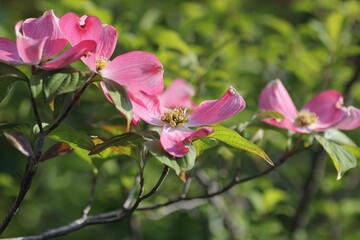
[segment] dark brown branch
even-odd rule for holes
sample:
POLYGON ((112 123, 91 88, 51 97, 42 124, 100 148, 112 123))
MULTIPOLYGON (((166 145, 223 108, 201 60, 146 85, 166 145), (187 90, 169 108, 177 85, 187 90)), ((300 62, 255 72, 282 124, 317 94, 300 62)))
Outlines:
POLYGON ((35 156, 31 156, 28 160, 25 169, 24 174, 21 180, 20 189, 18 195, 9 210, 7 214, 4 218, 2 223, 0 227, 0 234, 3 233, 10 223, 20 206, 31 186, 32 180, 36 172, 36 164, 39 160, 41 155, 41 150, 44 142, 44 138, 41 118, 33 95, 31 91, 30 84, 29 86, 30 94, 30 99, 35 118, 35 119, 40 131, 40 137, 38 142, 35 156))
POLYGON ((289 157, 293 155, 294 151, 288 151, 279 159, 279 163, 274 166, 270 167, 263 171, 251 176, 245 177, 241 179, 238 177, 238 173, 236 173, 230 183, 221 189, 217 191, 199 196, 195 197, 183 197, 181 196, 177 198, 164 203, 156 204, 149 206, 144 207, 140 207, 136 210, 144 211, 145 210, 151 210, 171 205, 179 202, 196 200, 205 199, 209 199, 216 196, 220 195, 226 192, 235 186, 263 176, 271 172, 276 169, 284 163, 289 157))
POLYGON ((21 180, 21 183, 19 193, 4 219, 0 227, 0 236, 8 226, 19 208, 19 207, 21 203, 25 197, 31 186, 32 180, 36 172, 36 166, 34 163, 33 159, 29 158, 26 166, 24 174, 21 180))
POLYGON ((33 178, 36 172, 37 167, 37 163, 40 161, 42 153, 42 149, 45 139, 47 135, 61 124, 61 123, 67 116, 75 105, 79 100, 81 96, 89 85, 91 84, 93 79, 95 78, 96 74, 94 73, 87 80, 81 89, 76 93, 74 98, 71 103, 68 107, 63 115, 52 125, 45 131, 43 129, 41 120, 35 100, 31 92, 31 97, 30 97, 36 121, 40 131, 40 136, 36 148, 36 153, 34 157, 28 159, 24 174, 22 178, 19 193, 4 219, 0 227, 0 235, 3 233, 10 223, 30 188, 32 183, 33 178))
POLYGON ((82 217, 76 220, 65 226, 50 230, 44 233, 37 236, 33 236, 16 238, 9 238, 11 239, 34 240, 39 240, 52 238, 62 236, 72 232, 90 225, 117 222, 132 214, 138 207, 141 202, 156 193, 168 174, 169 172, 169 167, 164 166, 162 173, 154 187, 147 194, 143 195, 144 187, 144 178, 140 172, 140 188, 138 196, 136 201, 131 208, 123 208, 101 214, 90 216, 83 215, 82 217))

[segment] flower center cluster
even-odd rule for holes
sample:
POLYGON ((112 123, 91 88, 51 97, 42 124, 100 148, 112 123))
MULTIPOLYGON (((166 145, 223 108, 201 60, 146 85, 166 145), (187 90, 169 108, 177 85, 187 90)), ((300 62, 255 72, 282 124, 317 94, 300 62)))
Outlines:
POLYGON ((177 107, 169 111, 166 111, 162 117, 161 118, 162 121, 167 122, 169 123, 171 127, 179 126, 183 126, 184 123, 188 121, 187 118, 186 113, 186 109, 180 108, 181 107, 177 107))
POLYGON ((305 110, 298 112, 297 116, 294 121, 295 125, 300 126, 298 127, 307 126, 317 122, 318 120, 318 119, 315 113, 310 112, 305 110))
POLYGON ((99 58, 97 59, 96 60, 96 70, 99 71, 104 69, 110 61, 104 58, 99 58))

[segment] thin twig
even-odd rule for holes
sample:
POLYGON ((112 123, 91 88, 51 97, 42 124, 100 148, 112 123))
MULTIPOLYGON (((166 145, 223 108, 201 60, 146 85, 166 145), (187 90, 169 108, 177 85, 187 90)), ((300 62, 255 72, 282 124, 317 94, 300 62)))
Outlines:
POLYGON ((62 116, 52 125, 45 131, 42 127, 42 123, 35 100, 31 92, 31 102, 33 109, 36 121, 40 131, 40 135, 39 139, 37 143, 36 152, 35 156, 33 158, 29 158, 21 182, 19 193, 4 219, 0 227, 0 234, 2 234, 8 226, 19 208, 19 207, 26 195, 29 190, 32 183, 33 178, 36 172, 37 167, 37 163, 40 161, 42 153, 42 149, 46 136, 52 131, 58 127, 61 123, 67 116, 72 109, 79 100, 81 96, 89 85, 91 84, 93 79, 94 79, 96 75, 94 72, 87 80, 80 90, 75 94, 74 98, 62 116))
POLYGON ((95 194, 96 190, 98 174, 97 172, 94 172, 92 178, 92 184, 91 191, 88 203, 84 210, 83 211, 83 217, 86 217, 90 211, 91 210, 94 199, 95 194))
POLYGON ((0 227, 0 236, 2 232, 3 233, 8 226, 19 208, 19 207, 26 195, 30 188, 32 181, 33 178, 36 172, 36 166, 31 158, 29 158, 26 166, 24 174, 21 180, 21 183, 19 192, 14 202, 10 208, 2 223, 0 227))
POLYGON ((34 114, 36 122, 39 128, 41 134, 43 131, 42 122, 40 116, 35 99, 33 94, 31 88, 30 84, 28 84, 30 93, 30 99, 34 114))
POLYGON ((169 167, 164 166, 162 173, 154 187, 147 194, 143 195, 144 187, 144 178, 140 172, 140 188, 138 196, 136 201, 132 207, 127 209, 123 208, 118 209, 113 211, 96 215, 90 216, 83 215, 81 218, 77 219, 69 224, 55 229, 49 230, 37 236, 22 237, 14 238, 8 238, 15 240, 41 240, 56 237, 62 236, 72 232, 90 225, 108 223, 117 222, 130 215, 136 210, 141 202, 156 193, 168 174, 169 172, 169 167))
POLYGON ((140 176, 138 175, 135 179, 132 187, 127 198, 126 199, 123 205, 124 210, 125 209, 129 208, 135 194, 137 188, 137 184, 139 181, 140 176))
POLYGON ((42 147, 44 143, 45 134, 43 133, 42 122, 38 110, 35 100, 31 91, 30 86, 29 87, 31 94, 30 98, 36 121, 40 131, 40 137, 37 144, 36 148, 36 152, 35 156, 31 156, 28 160, 25 169, 23 177, 22 176, 19 192, 14 202, 8 211, 7 215, 4 218, 2 223, 0 227, 0 236, 8 226, 18 210, 22 202, 30 188, 34 177, 36 173, 37 165, 41 157, 42 153, 42 147))
POLYGON ((177 198, 164 203, 156 204, 150 206, 140 207, 136 210, 142 211, 155 209, 171 205, 179 202, 197 200, 204 199, 208 199, 217 196, 226 192, 235 186, 252 180, 263 176, 271 172, 276 169, 280 166, 284 164, 288 158, 289 158, 295 153, 295 149, 296 149, 300 142, 301 141, 297 141, 294 145, 294 147, 289 151, 285 152, 281 158, 279 160, 278 164, 275 165, 270 167, 263 171, 251 176, 245 177, 240 179, 237 172, 236 173, 230 183, 225 186, 221 189, 212 193, 208 193, 200 196, 194 197, 185 197, 181 196, 177 198))
POLYGON ((168 166, 164 166, 162 173, 158 181, 151 191, 145 195, 140 197, 142 201, 143 200, 144 200, 148 198, 157 192, 159 188, 165 179, 169 172, 170 168, 168 166))
POLYGON ((45 130, 46 135, 47 135, 52 131, 58 127, 66 118, 75 106, 80 99, 81 96, 89 85, 93 83, 93 79, 95 78, 97 74, 95 73, 93 73, 86 81, 80 90, 76 91, 74 98, 72 100, 64 112, 50 127, 45 130))

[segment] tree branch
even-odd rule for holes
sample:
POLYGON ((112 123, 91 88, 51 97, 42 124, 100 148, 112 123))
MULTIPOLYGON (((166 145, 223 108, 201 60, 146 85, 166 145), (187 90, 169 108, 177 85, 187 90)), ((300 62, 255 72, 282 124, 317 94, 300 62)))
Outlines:
POLYGON ((131 208, 122 208, 112 211, 105 213, 90 216, 84 215, 80 218, 76 220, 65 226, 46 231, 42 234, 35 236, 22 237, 14 238, 8 238, 15 240, 39 240, 62 236, 72 232, 90 225, 108 223, 117 222, 130 215, 136 210, 141 202, 156 193, 168 174, 169 172, 169 167, 164 166, 162 173, 154 187, 150 191, 150 192, 142 196, 144 189, 144 179, 141 173, 140 175, 140 188, 138 196, 136 201, 131 208))
POLYGON ((18 210, 21 203, 25 197, 30 188, 32 181, 33 178, 36 172, 36 166, 32 158, 29 158, 27 164, 25 168, 24 174, 21 180, 21 183, 19 192, 14 202, 10 208, 2 223, 0 227, 0 236, 2 232, 3 233, 10 223, 12 219, 18 210))
POLYGON ((91 191, 88 203, 84 210, 83 211, 83 217, 89 216, 88 215, 88 214, 90 211, 93 203, 96 190, 97 181, 98 173, 96 172, 95 171, 92 177, 92 184, 91 191))
POLYGON ((140 207, 136 210, 142 211, 155 209, 171 205, 180 202, 186 201, 190 201, 204 199, 209 199, 216 196, 220 195, 229 190, 235 186, 263 176, 271 172, 276 169, 284 163, 285 163, 288 158, 293 155, 294 151, 288 151, 284 153, 284 155, 279 159, 279 163, 274 166, 272 166, 263 171, 251 176, 245 177, 240 179, 238 176, 238 173, 236 173, 230 183, 221 189, 217 191, 199 196, 195 197, 183 197, 181 196, 177 198, 164 203, 156 204, 150 206, 140 207))
MULTIPOLYGON (((30 98, 36 121, 40 131, 40 136, 36 148, 36 153, 34 157, 29 158, 22 178, 19 193, 0 226, 0 234, 2 234, 8 226, 19 208, 20 205, 25 197, 31 186, 33 178, 36 172, 38 162, 40 161, 42 153, 42 149, 46 136, 52 131, 58 127, 61 123, 68 115, 80 98, 86 89, 92 82, 96 75, 94 72, 87 80, 80 90, 76 92, 76 93, 72 101, 62 116, 52 125, 45 131, 42 127, 42 123, 35 100, 32 94, 30 98)), ((31 87, 30 90, 31 93, 31 87)))
POLYGON ((58 127, 66 118, 69 114, 80 99, 81 96, 89 85, 93 83, 93 79, 95 78, 97 74, 95 73, 93 73, 86 81, 80 90, 76 91, 74 98, 72 100, 64 112, 50 127, 45 130, 45 134, 47 135, 52 131, 58 127))

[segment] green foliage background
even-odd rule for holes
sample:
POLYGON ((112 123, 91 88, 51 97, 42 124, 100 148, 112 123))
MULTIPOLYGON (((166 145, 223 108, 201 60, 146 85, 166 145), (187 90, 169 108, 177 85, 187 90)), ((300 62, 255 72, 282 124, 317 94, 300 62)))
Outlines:
MULTIPOLYGON (((274 1, 248 0, 212 0, 190 1, 170 0, 166 1, 144 0, 140 1, 126 0, 117 1, 105 0, 66 0, 50 1, 0 0, 0 36, 15 40, 14 25, 18 20, 41 15, 45 10, 53 9, 58 17, 69 11, 75 12, 79 15, 96 15, 105 23, 114 25, 119 32, 118 45, 113 56, 133 50, 146 50, 158 56, 164 66, 166 84, 177 78, 186 79, 196 87, 196 102, 206 99, 219 97, 232 84, 248 102, 245 110, 224 124, 228 126, 238 126, 258 112, 257 99, 261 89, 270 81, 277 78, 281 79, 299 108, 318 91, 329 88, 336 89, 344 94, 346 103, 360 107, 360 75, 360 1, 320 0, 278 0, 274 1)), ((291 158, 287 163, 271 174, 236 187, 213 201, 183 203, 178 209, 173 207, 152 211, 140 211, 130 218, 118 223, 87 227, 61 239, 287 239, 291 234, 294 239, 360 239, 358 225, 360 218, 360 169, 356 168, 349 171, 341 180, 337 181, 334 167, 326 154, 319 156, 326 159, 325 171, 317 173, 319 179, 319 190, 311 202, 303 226, 292 234, 291 224, 302 194, 303 187, 311 169, 316 149, 310 149, 291 158)), ((46 230, 66 224, 80 216, 89 196, 91 179, 91 166, 74 153, 41 164, 31 190, 3 237, 38 234, 46 230)), ((118 208, 131 188, 137 168, 136 162, 124 158, 107 161, 101 167, 98 188, 92 213, 99 213, 118 208)), ((240 167, 241 176, 251 175, 267 167, 265 162, 256 157, 231 149, 222 147, 207 150, 197 162, 195 169, 188 174, 204 171, 210 178, 221 186, 229 182, 236 168, 240 167)), ((92 86, 66 122, 77 129, 93 135, 99 134, 96 124, 124 124, 124 120, 105 99, 97 88, 92 86)), ((1 135, 0 142, 0 217, 4 216, 17 193, 21 175, 26 161, 1 135)), ((33 117, 25 86, 18 82, 16 87, 0 105, 0 122, 20 122, 33 117)), ((288 144, 284 135, 272 130, 266 130, 259 144, 272 159, 277 159, 288 144)), ((184 185, 172 171, 169 177, 156 195, 143 204, 159 203, 177 197, 184 185)), ((146 189, 152 188, 162 170, 161 163, 151 161, 145 173, 146 189)), ((204 189, 195 179, 191 186, 189 194, 194 196, 204 193, 204 189)), ((347 133, 356 143, 360 144, 358 130, 347 133)), ((254 133, 251 129, 244 132, 245 137, 251 138, 254 133)), ((80 62, 77 67, 86 69, 80 62)))

